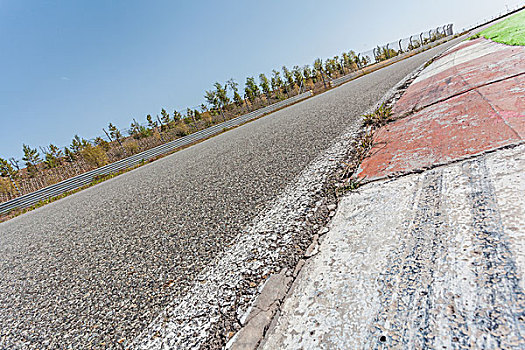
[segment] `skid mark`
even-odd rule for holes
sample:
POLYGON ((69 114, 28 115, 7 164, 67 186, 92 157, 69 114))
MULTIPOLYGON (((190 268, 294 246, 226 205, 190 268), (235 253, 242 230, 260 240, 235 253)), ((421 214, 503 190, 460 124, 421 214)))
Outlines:
POLYGON ((516 265, 506 240, 489 172, 483 158, 465 162, 459 166, 460 175, 456 174, 457 183, 463 181, 464 189, 450 189, 443 182, 443 172, 438 170, 428 172, 421 177, 420 189, 414 204, 414 214, 406 226, 407 234, 401 235, 403 242, 389 257, 389 267, 381 277, 380 296, 380 310, 371 325, 365 348, 377 349, 390 348, 399 349, 442 348, 456 348, 513 349, 524 348, 525 297, 520 285, 516 265), (449 198, 443 194, 456 191, 455 195, 449 198), (452 211, 464 211, 459 214, 452 211))

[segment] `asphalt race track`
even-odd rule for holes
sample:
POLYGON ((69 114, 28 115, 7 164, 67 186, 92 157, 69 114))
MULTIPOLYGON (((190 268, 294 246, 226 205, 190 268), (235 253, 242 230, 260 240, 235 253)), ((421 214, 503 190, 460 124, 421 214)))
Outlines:
POLYGON ((173 300, 183 294, 201 271, 229 245, 248 223, 323 151, 330 147, 335 138, 349 128, 358 128, 361 114, 399 81, 433 56, 458 42, 455 40, 350 82, 330 91, 252 122, 81 192, 0 224, 0 348, 119 348, 121 339, 132 340, 173 300))

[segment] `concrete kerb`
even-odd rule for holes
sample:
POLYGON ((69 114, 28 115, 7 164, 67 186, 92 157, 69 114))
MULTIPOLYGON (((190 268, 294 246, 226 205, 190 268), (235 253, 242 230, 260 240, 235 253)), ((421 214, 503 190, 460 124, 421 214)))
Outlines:
MULTIPOLYGON (((260 288, 260 293, 252 304, 241 318, 240 321, 242 327, 227 343, 225 349, 232 350, 246 350, 257 349, 264 340, 265 335, 275 322, 279 314, 280 307, 284 299, 289 296, 300 273, 307 261, 318 253, 324 238, 330 230, 331 222, 337 208, 337 202, 335 203, 325 204, 330 219, 325 227, 321 228, 318 233, 312 237, 312 242, 306 250, 302 259, 299 260, 293 272, 285 268, 280 273, 271 275, 260 288)), ((365 112, 365 114, 373 112, 382 105, 392 105, 398 100, 411 83, 421 72, 426 67, 427 63, 424 63, 389 90, 375 105, 365 112)), ((444 53, 440 53, 431 58, 431 62, 444 53)), ((366 132, 368 128, 362 127, 361 135, 366 132)))

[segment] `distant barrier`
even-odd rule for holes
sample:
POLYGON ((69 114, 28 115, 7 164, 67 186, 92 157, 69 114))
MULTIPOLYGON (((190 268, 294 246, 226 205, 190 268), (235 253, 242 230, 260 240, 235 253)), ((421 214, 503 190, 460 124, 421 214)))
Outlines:
MULTIPOLYGON (((382 62, 389 64, 398 61, 415 52, 420 52, 429 48, 433 45, 438 44, 446 40, 453 35, 453 24, 448 24, 430 31, 421 33, 417 35, 413 35, 407 38, 378 47, 358 55, 371 63, 360 68, 368 67, 372 64, 376 64, 380 66, 382 62), (370 58, 371 55, 374 59, 370 58)), ((363 74, 363 70, 359 70, 330 81, 330 85, 334 87, 349 81, 363 74)))

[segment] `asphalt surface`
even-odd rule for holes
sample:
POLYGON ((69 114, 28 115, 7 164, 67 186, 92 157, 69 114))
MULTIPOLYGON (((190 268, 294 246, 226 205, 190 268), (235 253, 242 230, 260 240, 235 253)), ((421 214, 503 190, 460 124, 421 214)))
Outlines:
POLYGON ((223 134, 150 164, 4 223, 0 224, 0 348, 72 348, 118 348, 134 337, 156 317, 172 300, 185 292, 197 274, 219 255, 268 202, 277 196, 317 155, 330 146, 335 138, 348 128, 360 124, 359 116, 397 82, 433 56, 453 45, 448 43, 365 76, 328 92, 223 134))

